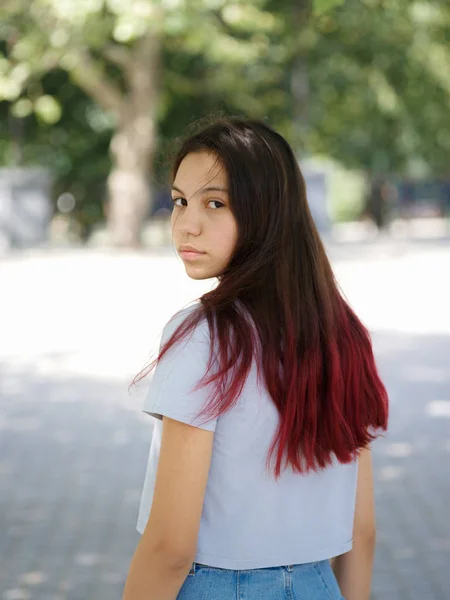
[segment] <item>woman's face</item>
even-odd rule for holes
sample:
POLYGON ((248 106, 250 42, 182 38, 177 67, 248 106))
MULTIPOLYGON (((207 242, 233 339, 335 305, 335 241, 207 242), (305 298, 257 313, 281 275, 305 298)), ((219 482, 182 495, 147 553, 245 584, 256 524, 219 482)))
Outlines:
POLYGON ((188 154, 181 162, 172 186, 172 196, 174 204, 171 220, 173 242, 189 277, 198 280, 219 277, 228 264, 237 242, 238 230, 235 218, 231 211, 228 197, 226 173, 214 154, 202 151, 188 154))

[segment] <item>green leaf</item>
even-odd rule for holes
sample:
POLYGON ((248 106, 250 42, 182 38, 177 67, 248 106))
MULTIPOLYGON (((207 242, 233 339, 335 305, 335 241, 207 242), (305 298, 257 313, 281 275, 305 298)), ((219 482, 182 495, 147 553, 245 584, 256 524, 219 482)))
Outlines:
POLYGON ((42 120, 48 124, 53 124, 57 123, 60 119, 62 114, 62 109, 59 101, 55 98, 49 95, 44 95, 39 98, 35 101, 34 109, 36 113, 42 120))
POLYGON ((314 0, 314 14, 319 15, 323 14, 332 8, 345 2, 345 0, 314 0))
POLYGON ((31 101, 27 98, 22 98, 13 104, 12 103, 11 111, 13 115, 17 118, 23 118, 29 116, 33 111, 33 105, 31 101))

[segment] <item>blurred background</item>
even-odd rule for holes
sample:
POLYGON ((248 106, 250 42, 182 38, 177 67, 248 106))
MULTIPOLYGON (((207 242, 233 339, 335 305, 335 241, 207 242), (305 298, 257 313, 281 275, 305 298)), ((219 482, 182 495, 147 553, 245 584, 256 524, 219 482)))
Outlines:
POLYGON ((213 283, 189 281, 171 246, 167 179, 174 142, 192 121, 209 114, 230 114, 264 119, 283 134, 293 146, 306 179, 309 203, 343 291, 371 332, 378 364, 391 398, 390 431, 374 445, 378 535, 373 587, 373 600, 450 599, 450 474, 450 117, 450 5, 448 0, 295 0, 1 0, 0 17, 0 600, 120 599, 129 564, 138 540, 135 524, 152 430, 141 408, 148 380, 127 392, 129 382, 157 349, 163 324, 177 310, 212 287, 213 283))

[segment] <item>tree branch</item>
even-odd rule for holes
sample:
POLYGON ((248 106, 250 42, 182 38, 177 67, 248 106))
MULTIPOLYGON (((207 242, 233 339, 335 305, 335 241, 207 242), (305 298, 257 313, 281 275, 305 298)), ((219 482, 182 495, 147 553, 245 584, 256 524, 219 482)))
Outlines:
POLYGON ((160 64, 161 42, 160 36, 154 34, 150 34, 138 40, 137 41, 130 57, 130 64, 126 74, 129 85, 134 97, 140 102, 145 101, 151 105, 155 102, 158 95, 160 72, 160 64))
POLYGON ((63 60, 62 65, 70 74, 77 85, 81 88, 99 104, 104 109, 112 112, 119 116, 122 111, 124 104, 124 95, 117 86, 107 77, 102 68, 92 57, 87 49, 75 48, 70 51, 70 59, 66 67, 63 60))
MULTIPOLYGON (((105 72, 100 63, 96 62, 85 45, 80 31, 74 29, 69 32, 69 38, 66 46, 62 49, 62 55, 59 62, 60 66, 71 75, 75 83, 97 102, 102 108, 119 116, 123 108, 124 102, 124 95, 116 84, 105 72)), ((38 29, 48 36, 61 23, 49 6, 47 10, 35 11, 32 18, 38 29)))
POLYGON ((108 44, 101 49, 100 52, 104 58, 118 66, 126 70, 130 68, 132 62, 130 56, 129 52, 124 48, 117 44, 108 44))

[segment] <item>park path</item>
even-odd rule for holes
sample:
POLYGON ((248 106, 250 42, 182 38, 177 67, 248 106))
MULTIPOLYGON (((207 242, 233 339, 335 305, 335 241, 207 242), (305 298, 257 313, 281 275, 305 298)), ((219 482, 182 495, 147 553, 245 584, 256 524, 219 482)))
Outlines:
MULTIPOLYGON (((137 254, 101 250, 64 250, 12 254, 0 263, 0 387, 0 600, 120 600, 128 566, 138 539, 135 523, 151 434, 149 420, 140 411, 145 391, 145 382, 128 394, 127 385, 156 348, 162 325, 177 309, 206 290, 204 282, 190 282, 169 249, 137 254)), ((390 432, 374 446, 378 538, 373 589, 373 600, 450 600, 450 479, 449 475, 450 453, 450 246, 444 243, 412 244, 383 244, 329 248, 342 289, 372 332, 377 360, 391 397, 390 432)))

